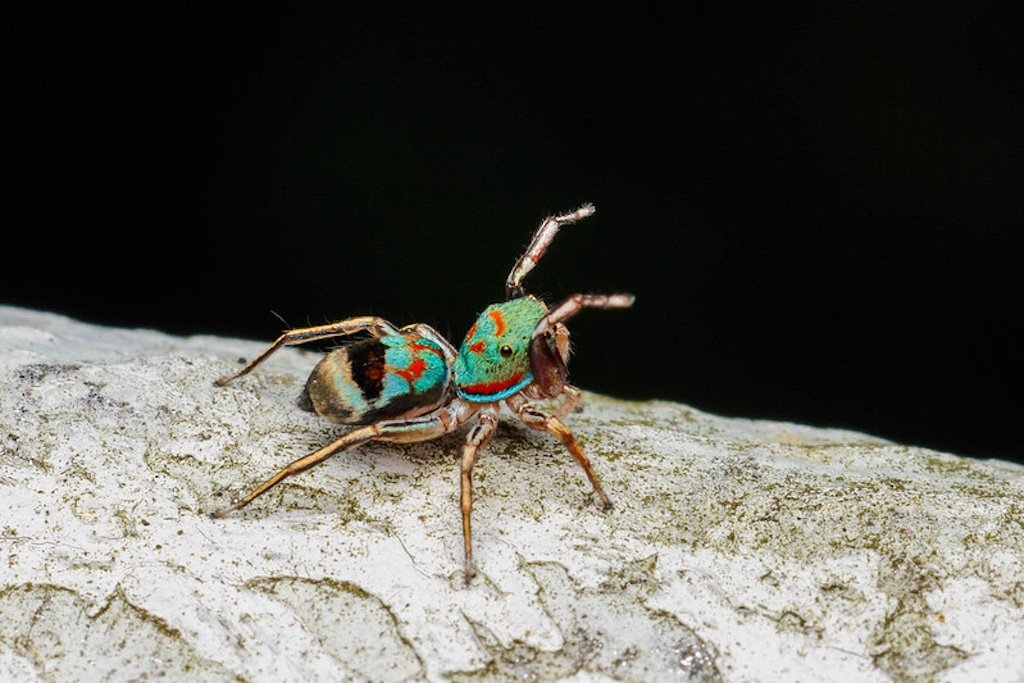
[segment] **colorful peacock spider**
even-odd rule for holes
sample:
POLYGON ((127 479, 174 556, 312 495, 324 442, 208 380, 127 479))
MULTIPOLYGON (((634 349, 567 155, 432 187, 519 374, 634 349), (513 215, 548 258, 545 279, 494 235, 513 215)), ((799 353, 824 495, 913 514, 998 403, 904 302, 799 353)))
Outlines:
POLYGON ((372 336, 332 350, 314 368, 298 401, 299 406, 331 421, 361 427, 288 465, 240 500, 213 513, 218 518, 245 506, 284 479, 320 463, 336 453, 371 441, 410 442, 429 440, 448 433, 475 417, 477 422, 468 432, 461 460, 461 498, 466 580, 474 575, 471 544, 472 472, 478 452, 486 447, 497 425, 499 408, 505 407, 530 428, 548 432, 560 439, 583 470, 606 509, 612 505, 571 431, 560 419, 579 402, 580 391, 567 383, 570 333, 563 322, 585 308, 621 308, 631 306, 635 298, 629 294, 574 294, 550 310, 540 299, 525 293, 521 283, 545 253, 560 227, 593 215, 595 208, 590 203, 570 213, 545 219, 506 279, 506 301, 488 306, 473 324, 458 350, 429 325, 415 324, 400 328, 379 317, 360 316, 329 324, 286 331, 262 353, 236 373, 215 381, 220 387, 250 372, 279 348, 365 332, 372 336), (539 399, 560 399, 554 413, 543 412, 530 402, 539 399))

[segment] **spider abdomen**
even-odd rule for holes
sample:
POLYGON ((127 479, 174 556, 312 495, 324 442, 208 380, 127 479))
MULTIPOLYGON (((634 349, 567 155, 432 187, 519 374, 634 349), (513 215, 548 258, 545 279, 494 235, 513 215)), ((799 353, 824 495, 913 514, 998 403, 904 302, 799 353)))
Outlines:
POLYGON ((337 348, 326 355, 312 371, 297 404, 333 422, 360 425, 403 416, 411 417, 429 411, 441 404, 447 394, 449 372, 442 349, 435 342, 414 334, 402 334, 362 340, 337 348))

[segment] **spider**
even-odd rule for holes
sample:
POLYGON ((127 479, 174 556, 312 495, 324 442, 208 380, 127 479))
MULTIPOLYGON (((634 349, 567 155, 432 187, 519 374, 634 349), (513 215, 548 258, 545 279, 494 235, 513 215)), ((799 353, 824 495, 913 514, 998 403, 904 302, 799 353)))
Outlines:
POLYGON ((212 514, 218 518, 243 507, 286 478, 306 470, 341 451, 355 448, 372 440, 406 443, 435 439, 476 418, 467 434, 461 457, 461 510, 464 545, 464 572, 467 582, 475 574, 471 544, 472 474, 476 459, 493 435, 502 407, 519 418, 526 426, 556 436, 582 468, 606 510, 612 506, 582 449, 562 418, 578 404, 582 393, 568 383, 569 332, 563 322, 586 308, 625 308, 635 301, 631 294, 573 294, 552 309, 539 299, 524 292, 522 282, 544 254, 560 228, 592 215, 596 208, 589 203, 572 212, 544 219, 506 279, 506 301, 488 306, 476 319, 458 350, 433 328, 421 322, 399 328, 379 317, 359 316, 324 325, 287 330, 238 372, 216 380, 220 387, 252 371, 279 348, 360 333, 371 335, 330 351, 313 369, 298 400, 298 406, 336 423, 360 426, 335 441, 287 465, 244 497, 212 514), (557 399, 553 413, 534 406, 533 400, 557 399))

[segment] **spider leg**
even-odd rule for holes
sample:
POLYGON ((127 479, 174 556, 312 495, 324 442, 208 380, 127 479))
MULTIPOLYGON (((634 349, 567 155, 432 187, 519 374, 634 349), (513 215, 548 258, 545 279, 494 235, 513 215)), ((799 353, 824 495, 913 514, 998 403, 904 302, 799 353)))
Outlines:
POLYGON ((555 411, 554 417, 560 419, 572 411, 581 409, 582 392, 574 386, 566 384, 562 389, 561 395, 563 399, 561 403, 555 411))
POLYGON ((565 214, 546 218, 537 229, 527 250, 519 259, 509 274, 506 281, 506 299, 510 300, 523 295, 522 281, 535 266, 548 248, 561 226, 571 224, 590 216, 597 210, 592 204, 586 204, 575 211, 565 214))
POLYGON ((492 408, 486 408, 479 413, 477 424, 469 432, 463 450, 461 462, 461 491, 460 504, 463 524, 465 564, 464 569, 466 581, 470 580, 475 573, 472 558, 471 530, 472 494, 472 471, 475 464, 477 453, 485 448, 494 432, 498 421, 497 414, 492 408))
POLYGON ((219 378, 214 384, 222 386, 248 373, 282 347, 297 345, 342 336, 346 336, 366 331, 377 337, 400 333, 390 322, 375 316, 359 316, 328 324, 288 330, 283 333, 257 357, 236 373, 219 378))
POLYGON ((322 462, 338 452, 351 449, 372 440, 407 443, 433 439, 452 431, 474 414, 477 408, 458 402, 444 407, 429 415, 407 420, 388 420, 357 429, 313 452, 294 461, 280 470, 244 497, 232 504, 212 512, 213 517, 220 518, 247 505, 286 478, 304 471, 322 462))
POLYGON ((603 489, 592 468, 589 460, 576 440, 571 430, 554 415, 550 415, 524 402, 515 409, 524 424, 531 428, 541 431, 545 431, 559 438, 578 464, 582 467, 594 489, 600 498, 605 509, 612 507, 612 503, 603 489))
POLYGON ((628 308, 634 303, 635 297, 631 294, 620 293, 607 295, 595 294, 574 294, 552 309, 548 313, 537 325, 533 333, 534 338, 544 335, 558 324, 575 315, 585 308, 628 308))

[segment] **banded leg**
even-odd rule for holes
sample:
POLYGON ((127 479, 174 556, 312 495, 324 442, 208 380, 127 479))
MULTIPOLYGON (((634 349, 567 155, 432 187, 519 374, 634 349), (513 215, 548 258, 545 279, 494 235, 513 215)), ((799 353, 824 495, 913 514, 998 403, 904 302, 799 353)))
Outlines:
POLYGON ((478 452, 484 449, 492 436, 498 421, 496 412, 490 408, 480 411, 477 424, 469 431, 463 451, 461 463, 461 491, 460 504, 462 517, 464 540, 464 554, 465 560, 464 571, 467 582, 475 573, 472 558, 471 530, 472 494, 472 472, 478 452))
POLYGON ((221 518, 234 511, 242 508, 286 478, 304 471, 322 462, 338 452, 351 449, 372 440, 376 440, 406 443, 433 439, 454 430, 473 413, 448 406, 430 415, 408 420, 388 420, 357 429, 329 444, 287 465, 244 497, 232 504, 212 513, 213 518, 221 518))
POLYGON ((607 295, 595 294, 575 294, 569 297, 549 312, 538 324, 533 333, 533 339, 546 334, 558 324, 575 315, 585 308, 628 308, 634 303, 635 297, 631 294, 620 293, 607 295))
POLYGON ((576 440, 570 429, 555 416, 547 414, 524 402, 517 410, 521 420, 529 427, 541 431, 545 431, 559 438, 576 461, 584 470, 595 491, 601 499, 603 507, 607 509, 612 508, 612 503, 603 489, 592 468, 589 460, 576 440))
POLYGON ((519 259, 511 271, 506 281, 506 299, 510 300, 522 296, 524 292, 521 283, 528 273, 532 270, 548 248, 560 228, 564 225, 572 224, 593 214, 596 210, 593 204, 586 204, 574 211, 566 214, 546 218, 541 224, 535 233, 526 251, 519 259))
POLYGON ((390 322, 375 316, 360 316, 328 324, 289 330, 284 332, 257 357, 236 373, 219 378, 214 384, 222 386, 248 373, 282 347, 302 344, 367 331, 377 337, 400 333, 390 322))

